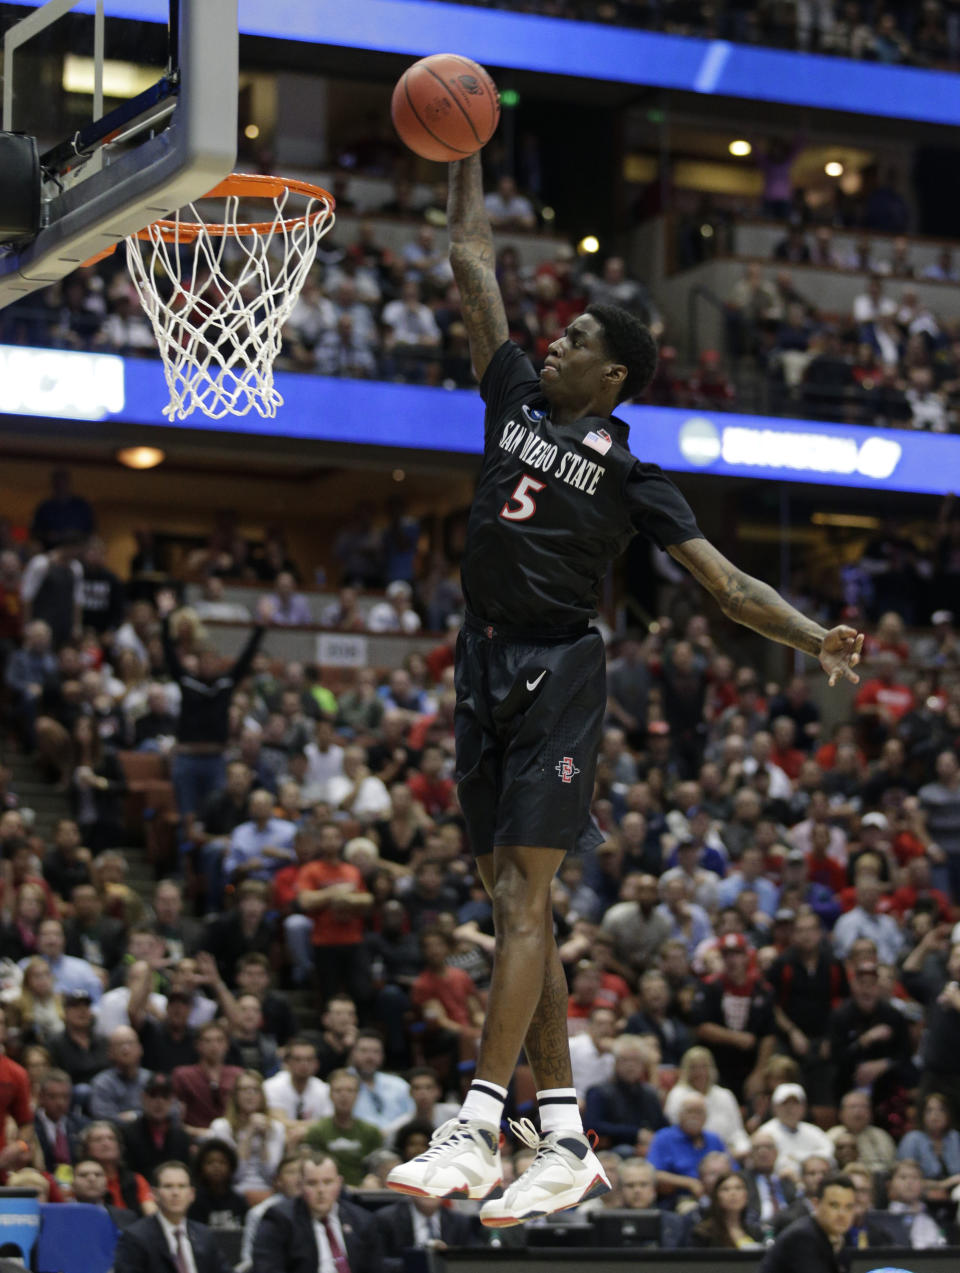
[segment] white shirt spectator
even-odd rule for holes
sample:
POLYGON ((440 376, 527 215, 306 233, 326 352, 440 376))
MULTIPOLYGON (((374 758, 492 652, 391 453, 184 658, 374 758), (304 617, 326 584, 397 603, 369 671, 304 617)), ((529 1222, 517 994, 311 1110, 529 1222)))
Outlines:
POLYGON ((295 1091, 290 1073, 284 1069, 264 1082, 263 1087, 268 1110, 280 1110, 289 1121, 313 1121, 332 1115, 333 1108, 327 1083, 315 1076, 309 1077, 302 1093, 295 1091))
MULTIPOLYGON (((388 816, 391 806, 389 792, 382 780, 374 775, 369 775, 361 781, 357 795, 348 810, 353 816, 365 820, 388 816)), ((337 807, 353 788, 354 784, 344 773, 331 778, 327 784, 324 799, 333 807, 337 807)))
POLYGON ((776 1141, 779 1151, 775 1169, 778 1175, 789 1169, 799 1177, 801 1166, 806 1158, 815 1155, 825 1157, 831 1164, 835 1161, 833 1144, 823 1130, 811 1123, 801 1121, 795 1131, 776 1117, 762 1124, 758 1131, 769 1135, 776 1141))
POLYGON ((896 302, 892 297, 884 296, 878 287, 871 290, 868 286, 868 290, 855 296, 853 304, 853 318, 859 324, 871 323, 882 317, 889 317, 895 315, 897 310, 896 302))
POLYGON ((152 330, 146 317, 141 310, 131 308, 127 302, 119 302, 117 310, 107 316, 98 334, 97 345, 102 344, 123 350, 154 350, 156 346, 152 330))
MULTIPOLYGON (((714 1083, 708 1090, 705 1096, 708 1114, 705 1129, 719 1136, 734 1156, 743 1157, 750 1149, 750 1140, 746 1133, 739 1105, 733 1092, 714 1083)), ((691 1086, 680 1081, 668 1092, 663 1112, 670 1123, 677 1124, 683 1102, 690 1097, 704 1095, 691 1086)))
MULTIPOLYGON (((246 1160, 241 1159, 232 1181, 233 1187, 239 1191, 270 1188, 277 1168, 283 1156, 286 1139, 286 1127, 276 1119, 269 1119, 266 1134, 256 1133, 252 1140, 250 1154, 246 1160)), ((213 1120, 203 1139, 222 1139, 236 1151, 238 1146, 229 1121, 225 1116, 213 1120)))
POLYGON ((351 322, 342 318, 337 326, 324 334, 315 350, 315 363, 318 374, 335 377, 342 376, 357 378, 374 378, 377 368, 376 358, 371 346, 354 333, 351 322))
MULTIPOLYGON (((770 778, 769 793, 769 799, 778 799, 789 800, 793 794, 793 787, 786 773, 778 766, 768 761, 764 767, 770 778)), ((753 756, 748 755, 744 758, 742 767, 745 774, 752 776, 758 769, 758 760, 753 756)))
MULTIPOLYGON (((118 1026, 131 1026, 128 1010, 130 991, 127 986, 121 986, 106 992, 95 1007, 93 1013, 96 1032, 108 1038, 118 1026)), ((147 1010, 150 1016, 159 1021, 164 1019, 166 1012, 166 997, 153 992, 149 997, 147 1010)))
POLYGON ((382 315, 383 324, 390 330, 394 343, 407 346, 434 346, 440 344, 441 334, 435 318, 429 307, 419 301, 397 299, 388 303, 384 308, 382 315))
MULTIPOLYGON (((304 750, 307 758, 307 767, 302 786, 305 793, 321 793, 325 791, 331 779, 343 774, 343 759, 344 749, 336 744, 332 744, 323 752, 315 742, 307 744, 304 750)), ((315 794, 313 798, 322 800, 323 794, 315 794)))
POLYGON ((314 283, 308 282, 301 293, 286 325, 284 335, 310 348, 315 347, 325 332, 330 330, 336 325, 337 313, 332 301, 321 293, 314 283))
POLYGON ((405 610, 401 616, 397 616, 393 607, 387 602, 379 602, 374 605, 369 612, 367 622, 368 630, 372 632, 396 632, 401 631, 409 634, 418 631, 421 625, 419 617, 414 610, 405 610))
POLYGON ((574 1086, 579 1096, 583 1098, 589 1088, 610 1081, 613 1076, 615 1061, 612 1052, 600 1052, 588 1032, 582 1032, 570 1039, 570 1051, 574 1086))

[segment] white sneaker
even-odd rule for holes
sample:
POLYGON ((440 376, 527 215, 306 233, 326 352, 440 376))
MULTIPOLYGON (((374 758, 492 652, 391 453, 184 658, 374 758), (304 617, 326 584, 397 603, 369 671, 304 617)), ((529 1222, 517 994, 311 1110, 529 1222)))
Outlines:
POLYGON ((486 1122, 452 1119, 443 1124, 433 1133, 428 1150, 411 1160, 392 1169, 386 1180, 387 1188, 407 1195, 443 1198, 456 1196, 482 1200, 501 1182, 500 1129, 486 1122))
POLYGON ((609 1192, 611 1185, 585 1134, 565 1131, 556 1131, 540 1136, 528 1118, 517 1122, 510 1120, 511 1129, 528 1147, 537 1149, 537 1155, 530 1167, 498 1198, 484 1203, 479 1217, 485 1226, 498 1228, 518 1225, 531 1218, 544 1216, 574 1207, 588 1199, 609 1192))

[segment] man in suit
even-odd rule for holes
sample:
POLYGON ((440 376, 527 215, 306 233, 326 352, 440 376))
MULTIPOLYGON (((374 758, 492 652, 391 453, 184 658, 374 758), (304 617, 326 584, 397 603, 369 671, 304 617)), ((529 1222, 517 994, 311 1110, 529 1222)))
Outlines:
POLYGON ((799 1219, 785 1229, 766 1250, 759 1269, 759 1273, 839 1273, 848 1273, 850 1266, 850 1248, 845 1246, 845 1240, 854 1218, 856 1207, 855 1189, 851 1178, 841 1174, 829 1174, 822 1180, 818 1193, 816 1210, 810 1215, 799 1219))
MULTIPOLYGON (((301 1159, 301 1196, 272 1206, 262 1218, 254 1243, 253 1266, 257 1273, 382 1273, 382 1254, 379 1236, 372 1216, 361 1208, 340 1198, 343 1183, 333 1159, 324 1152, 314 1152, 301 1159)), ((118 1266, 115 1273, 127 1273, 118 1266)))
POLYGON ((772 1224, 775 1215, 794 1201, 797 1188, 791 1179, 779 1175, 775 1169, 779 1153, 779 1146, 769 1132, 758 1130, 751 1138, 751 1151, 744 1174, 748 1190, 748 1208, 764 1225, 772 1224))
POLYGON ((801 1165, 800 1192, 793 1202, 777 1212, 772 1218, 772 1226, 775 1236, 796 1220, 811 1215, 816 1210, 818 1190, 821 1182, 832 1169, 832 1162, 823 1156, 814 1154, 805 1158, 801 1165))
POLYGON ((61 1069, 52 1069, 47 1071, 41 1082, 34 1123, 37 1144, 43 1156, 45 1170, 53 1175, 59 1166, 71 1166, 74 1159, 74 1140, 87 1121, 80 1114, 71 1112, 73 1086, 69 1075, 61 1069))
POLYGON ((80 1159, 74 1166, 73 1184, 74 1200, 79 1203, 84 1203, 104 1208, 116 1226, 121 1231, 137 1223, 139 1219, 136 1213, 124 1208, 119 1208, 110 1203, 105 1202, 107 1195, 107 1177, 103 1166, 94 1159, 80 1159))
POLYGON ((440 1199, 429 1197, 411 1197, 378 1210, 375 1214, 375 1223, 380 1235, 383 1251, 383 1273, 403 1273, 404 1265, 403 1251, 415 1248, 420 1250, 474 1247, 485 1245, 480 1235, 476 1233, 471 1217, 453 1211, 443 1205, 440 1199))
POLYGON ((159 1165, 154 1178, 154 1194, 158 1207, 157 1214, 139 1220, 121 1233, 114 1258, 114 1273, 232 1273, 231 1267, 218 1246, 213 1233, 205 1225, 185 1219, 195 1195, 189 1170, 183 1163, 172 1161, 159 1165))

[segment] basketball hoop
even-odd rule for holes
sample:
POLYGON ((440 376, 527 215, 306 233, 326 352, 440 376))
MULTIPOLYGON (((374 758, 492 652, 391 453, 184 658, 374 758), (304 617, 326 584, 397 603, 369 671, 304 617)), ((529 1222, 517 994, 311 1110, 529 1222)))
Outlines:
POLYGON ((273 418, 284 399, 274 386, 273 365, 280 350, 282 329, 292 311, 315 260, 320 239, 333 226, 335 201, 324 189, 303 181, 263 175, 232 173, 204 198, 223 201, 222 222, 210 222, 192 203, 169 219, 159 220, 127 239, 127 267, 159 346, 171 400, 163 414, 179 421, 198 409, 214 420, 255 410, 264 418, 273 418), (240 200, 273 200, 273 219, 240 221, 240 200), (291 216, 299 197, 307 202, 297 214, 291 216))

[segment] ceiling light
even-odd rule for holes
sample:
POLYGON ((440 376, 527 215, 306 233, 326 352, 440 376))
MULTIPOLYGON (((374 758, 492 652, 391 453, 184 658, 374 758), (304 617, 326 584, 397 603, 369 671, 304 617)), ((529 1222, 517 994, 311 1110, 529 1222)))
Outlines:
POLYGON ((826 163, 824 170, 826 175, 832 178, 838 178, 842 176, 844 172, 844 165, 839 161, 834 160, 826 163))
POLYGON ((730 155, 737 157, 748 157, 752 152, 752 146, 750 142, 744 139, 737 139, 730 142, 728 148, 730 155))
POLYGON ((166 458, 165 452, 159 448, 148 446, 135 446, 118 450, 115 457, 119 463, 129 468, 137 470, 146 470, 154 468, 163 463, 166 458))
MULTIPOLYGON (((158 71, 153 68, 123 61, 105 59, 102 68, 104 97, 128 99, 136 96, 152 87, 158 79, 158 71)), ((64 92, 92 96, 95 90, 95 62, 92 58, 69 53, 64 57, 61 83, 64 92)))
POLYGON ((599 251, 600 244, 598 238, 593 235, 587 235, 580 240, 577 250, 582 255, 592 255, 599 251))
POLYGON ((254 123, 249 123, 244 130, 244 136, 250 140, 255 140, 259 138, 260 134, 260 130, 258 125, 254 123))

